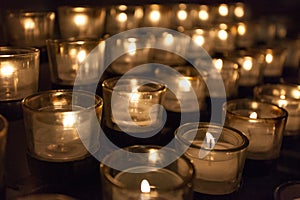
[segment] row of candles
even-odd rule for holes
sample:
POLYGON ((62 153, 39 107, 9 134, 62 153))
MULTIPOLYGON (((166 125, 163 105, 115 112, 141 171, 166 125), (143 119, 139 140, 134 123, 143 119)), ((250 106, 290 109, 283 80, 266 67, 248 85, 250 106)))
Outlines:
MULTIPOLYGON (((62 7, 58 9, 61 35, 65 39, 51 39, 51 34, 42 34, 40 26, 53 28, 54 13, 47 13, 47 17, 50 21, 41 23, 31 14, 24 15, 24 19, 31 18, 28 23, 17 21, 7 28, 26 27, 25 37, 19 37, 20 31, 9 32, 11 44, 26 46, 22 48, 8 47, 0 47, 0 104, 15 103, 22 106, 27 137, 28 153, 34 159, 51 163, 61 163, 84 160, 90 153, 101 161, 101 173, 104 199, 150 199, 154 198, 169 199, 192 199, 192 190, 206 194, 229 194, 239 189, 245 160, 272 161, 278 158, 283 137, 300 134, 300 85, 267 84, 268 76, 277 79, 281 77, 287 51, 276 46, 253 48, 253 43, 239 46, 252 48, 232 51, 236 46, 236 39, 232 40, 229 34, 241 32, 242 28, 231 29, 232 22, 240 23, 248 17, 244 4, 238 3, 232 5, 224 4, 213 6, 180 4, 176 5, 148 5, 140 7, 118 6, 108 9, 62 7), (52 86, 62 90, 38 91, 39 63, 40 50, 28 46, 42 47, 47 46, 52 86), (163 108, 158 105, 163 105, 169 115, 175 113, 175 119, 166 118, 166 123, 171 127, 174 142, 170 148, 163 148, 156 146, 159 141, 146 142, 153 134, 162 135, 160 131, 156 132, 164 126, 165 118, 163 108), (206 98, 222 99, 222 109, 210 111, 212 116, 223 116, 221 122, 225 125, 200 122, 197 114, 210 109, 206 98), (218 32, 211 32, 212 28, 188 30, 196 25, 188 23, 195 12, 202 19, 209 18, 210 25, 218 22, 218 32), (131 28, 140 27, 141 23, 135 24, 137 18, 144 26, 160 26, 165 28, 146 28, 107 38, 100 39, 104 33, 111 35, 131 28), (101 126, 116 135, 120 148, 111 149, 111 142, 100 130, 101 126), (126 134, 140 138, 144 145, 133 142, 128 146, 126 141, 119 140, 126 134), (186 119, 184 124, 176 125, 180 119, 177 114, 192 114, 192 119, 186 119), (254 99, 237 99, 245 89, 253 95, 254 99), (184 34, 166 28, 173 28, 169 22, 176 24, 176 28, 184 34), (216 51, 223 51, 222 56, 217 55, 210 57, 216 51), (93 37, 98 39, 79 39, 82 37, 93 37), (190 66, 185 59, 192 63, 194 67, 190 66), (72 91, 61 88, 74 88, 72 91), (171 15, 175 13, 179 20, 171 15), (104 18, 107 22, 104 30, 104 18), (208 45, 212 35, 214 39, 208 45), (116 28, 108 26, 121 25, 116 28), (160 63, 166 66, 158 65, 152 63, 160 63), (35 37, 43 36, 41 40, 35 37), (183 9, 189 10, 184 14, 183 9)), ((7 130, 7 121, 3 120, 0 138, 7 130)), ((14 14, 10 13, 8 18, 14 18, 14 14)), ((244 38, 240 42, 249 41, 244 38)))

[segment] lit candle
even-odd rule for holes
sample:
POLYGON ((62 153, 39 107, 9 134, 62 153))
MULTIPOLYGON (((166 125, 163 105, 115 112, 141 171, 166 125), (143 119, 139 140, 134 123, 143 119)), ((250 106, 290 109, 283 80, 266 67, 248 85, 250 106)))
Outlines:
POLYGON ((133 133, 143 132, 151 130, 156 129, 161 126, 163 114, 162 109, 158 105, 162 103, 166 89, 165 86, 157 82, 145 79, 129 78, 120 79, 116 78, 112 78, 104 81, 102 85, 103 89, 103 93, 104 101, 107 105, 107 109, 104 109, 106 113, 105 123, 107 127, 120 131, 120 129, 126 132, 135 132, 133 133))
POLYGON ((278 84, 263 84, 265 85, 258 86, 254 88, 254 97, 258 100, 260 101, 272 103, 277 105, 287 110, 288 114, 288 117, 284 135, 297 135, 299 134, 300 126, 300 86, 296 85, 278 84))
POLYGON ((243 169, 243 163, 245 162, 246 154, 246 149, 248 145, 248 138, 242 134, 243 133, 228 127, 223 127, 216 124, 202 122, 196 123, 187 123, 179 127, 175 132, 176 144, 176 148, 180 149, 183 148, 186 150, 184 155, 191 160, 195 167, 196 174, 194 182, 194 191, 207 194, 229 194, 236 190, 239 186, 243 169))
POLYGON ((269 160, 277 158, 279 155, 282 138, 287 118, 287 112, 274 104, 264 103, 248 99, 237 99, 235 100, 227 101, 224 106, 225 125, 235 128, 241 131, 248 137, 249 141, 249 146, 247 150, 247 158, 258 160, 269 160))
POLYGON ((46 91, 31 95, 23 99, 22 103, 23 109, 26 132, 29 138, 28 145, 29 153, 38 159, 54 162, 59 162, 79 160, 85 158, 89 153, 87 149, 92 153, 96 151, 98 141, 90 142, 91 135, 96 129, 98 121, 101 119, 102 105, 102 99, 99 97, 92 94, 81 91, 82 92, 73 92, 65 90, 51 91, 46 91))
POLYGON ((228 24, 224 23, 220 23, 215 29, 214 44, 215 51, 229 51, 234 49, 235 47, 235 43, 234 43, 236 35, 234 31, 231 29, 235 28, 231 26, 231 28, 228 24))
POLYGON ((38 83, 39 61, 39 50, 32 48, 23 48, 5 47, 1 47, 0 50, 0 96, 0 101, 20 100, 26 96, 31 94, 37 91, 38 83))

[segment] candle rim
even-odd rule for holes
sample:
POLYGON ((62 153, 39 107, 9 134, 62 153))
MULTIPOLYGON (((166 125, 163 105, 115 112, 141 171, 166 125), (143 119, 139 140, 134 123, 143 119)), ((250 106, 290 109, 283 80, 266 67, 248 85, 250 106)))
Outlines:
MULTIPOLYGON (((182 125, 177 128, 174 133, 176 138, 185 145, 186 145, 187 149, 191 147, 199 149, 206 151, 219 152, 237 152, 247 148, 249 144, 249 140, 245 134, 239 130, 235 128, 224 125, 222 127, 221 124, 216 123, 200 122, 191 122, 182 125), (181 136, 184 134, 178 134, 180 130, 180 129, 184 129, 185 127, 189 127, 189 125, 191 129, 185 131, 185 133, 189 131, 198 131, 203 128, 207 129, 206 133, 207 131, 208 133, 210 129, 219 129, 222 134, 223 130, 232 131, 238 134, 238 135, 242 140, 244 142, 242 142, 238 145, 231 148, 226 149, 222 149, 206 148, 204 146, 200 145, 196 145, 195 143, 188 141, 181 136)), ((215 144, 217 144, 219 140, 217 140, 215 144)))
POLYGON ((0 47, 0 59, 2 58, 6 58, 23 57, 27 57, 31 55, 32 56, 39 56, 40 54, 40 50, 38 48, 30 47, 25 47, 7 46, 4 46, 0 47))
MULTIPOLYGON (((249 120, 250 118, 251 122, 258 122, 256 123, 262 122, 266 120, 278 121, 279 120, 284 119, 288 117, 288 112, 283 108, 275 104, 261 101, 250 99, 243 98, 241 99, 236 99, 228 101, 223 104, 223 108, 225 112, 226 110, 226 115, 228 114, 232 116, 236 116, 241 119, 249 120), (267 106, 273 110, 274 107, 278 113, 277 116, 273 117, 258 117, 255 119, 249 117, 251 116, 246 116, 233 112, 236 110, 228 110, 229 105, 230 106, 237 105, 242 105, 250 103, 254 103, 267 106)), ((253 108, 250 109, 252 109, 251 111, 255 112, 258 111, 253 108)), ((251 107, 246 107, 249 108, 251 107)))
MULTIPOLYGON (((184 156, 181 156, 177 159, 182 159, 186 164, 189 167, 187 175, 183 177, 179 175, 183 182, 173 187, 169 188, 159 189, 161 188, 155 188, 155 191, 161 191, 165 192, 177 190, 180 190, 185 187, 189 187, 189 185, 193 179, 195 175, 195 168, 191 160, 184 156)), ((115 181, 117 180, 107 172, 110 170, 110 167, 105 164, 105 160, 100 163, 100 172, 102 172, 104 178, 116 187, 123 189, 125 189, 131 191, 137 191, 141 192, 139 187, 135 188, 126 188, 126 186, 119 181, 115 181)), ((158 150, 162 149, 162 148, 170 153, 170 152, 177 156, 178 156, 175 150, 173 149, 160 146, 156 145, 132 145, 134 146, 130 146, 123 148, 124 149, 129 149, 136 148, 146 150, 148 150, 148 152, 146 151, 144 152, 149 153, 150 149, 154 149, 158 150)), ((145 167, 154 169, 150 171, 156 171, 160 169, 164 169, 163 167, 159 166, 158 167, 146 165, 140 165, 134 167, 145 167)), ((107 154, 104 159, 108 159, 111 155, 112 154, 107 154)), ((122 150, 122 149, 118 149, 114 151, 114 152, 122 150)), ((167 169, 173 173, 177 173, 171 170, 167 169)), ((122 172, 124 171, 116 170, 118 171, 122 172)))
POLYGON ((103 107, 103 100, 99 95, 89 92, 81 90, 74 91, 67 89, 62 89, 58 90, 53 90, 41 91, 33 94, 26 97, 21 101, 23 109, 24 108, 25 110, 25 108, 31 111, 42 113, 55 113, 60 111, 54 110, 50 110, 44 111, 46 110, 41 110, 34 108, 27 103, 30 101, 30 100, 39 96, 48 95, 46 96, 51 96, 51 94, 62 93, 68 94, 72 97, 75 92, 75 94, 84 95, 88 97, 92 97, 93 96, 96 102, 92 105, 87 107, 83 107, 85 108, 81 110, 72 110, 67 112, 70 112, 75 113, 86 112, 93 109, 97 108, 98 109, 103 107))
POLYGON ((300 97, 298 98, 293 97, 295 96, 290 95, 290 92, 294 90, 299 91, 300 94, 300 85, 296 84, 286 83, 288 84, 280 84, 276 83, 276 84, 267 83, 267 84, 260 85, 255 87, 253 91, 255 98, 268 97, 272 98, 281 99, 280 96, 280 94, 278 95, 267 93, 265 92, 269 92, 275 89, 282 90, 283 90, 287 93, 284 94, 286 98, 286 100, 300 102, 300 97))

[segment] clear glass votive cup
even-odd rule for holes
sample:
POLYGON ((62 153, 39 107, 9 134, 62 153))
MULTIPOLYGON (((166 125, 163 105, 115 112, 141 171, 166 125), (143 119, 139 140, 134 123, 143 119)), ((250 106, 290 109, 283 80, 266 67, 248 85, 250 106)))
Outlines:
POLYGON ((205 77, 201 77, 201 74, 194 67, 186 65, 187 66, 176 66, 172 68, 175 72, 163 68, 159 68, 155 69, 155 77, 166 82, 167 88, 165 99, 163 104, 165 108, 169 111, 178 113, 183 112, 198 112, 205 109, 206 107, 205 101, 206 93, 205 77), (169 79, 171 75, 173 78, 169 79))
POLYGON ((100 39, 51 39, 47 41, 47 49, 49 60, 49 64, 51 75, 51 80, 52 84, 62 86, 73 86, 76 80, 76 84, 81 86, 93 85, 91 84, 97 85, 99 81, 102 68, 104 61, 103 62, 104 52, 104 41, 100 39), (93 52, 97 53, 97 60, 90 56, 93 52))
POLYGON ((8 124, 9 126, 7 119, 3 116, 0 113, 0 197, 4 197, 5 187, 5 166, 6 148, 7 136, 8 124))
POLYGON ((8 41, 10 45, 16 46, 29 47, 27 46, 34 47, 44 47, 46 44, 46 40, 53 37, 54 33, 55 12, 50 11, 38 12, 37 11, 33 12, 21 10, 15 11, 8 11, 5 18, 7 30, 8 41))
POLYGON ((62 38, 101 38, 104 32, 106 11, 104 7, 93 7, 85 6, 87 7, 65 6, 60 6, 57 11, 58 13, 58 21, 60 32, 62 38))
POLYGON ((106 14, 105 33, 111 35, 113 35, 130 29, 137 28, 141 25, 144 15, 144 10, 142 6, 130 5, 112 5, 114 6, 110 6, 106 7, 106 14))
POLYGON ((51 162, 64 162, 80 160, 97 151, 99 146, 98 134, 98 130, 101 118, 103 102, 101 97, 91 93, 83 91, 51 90, 33 94, 23 99, 22 106, 24 114, 24 121, 27 138, 27 146, 29 155, 39 160, 51 162))
POLYGON ((173 149, 167 148, 163 148, 156 146, 130 146, 123 149, 119 149, 112 152, 105 157, 100 165, 100 171, 103 189, 103 198, 109 200, 134 199, 156 199, 167 200, 171 199, 178 200, 193 200, 193 180, 195 171, 191 162, 184 157, 180 157, 173 149), (119 167, 112 167, 115 165, 119 165, 119 167))
POLYGON ((104 125, 109 128, 118 131, 129 133, 139 133, 155 131, 159 129, 163 126, 163 119, 164 115, 162 106, 165 96, 166 90, 166 86, 154 80, 138 77, 115 77, 107 79, 102 83, 104 107, 104 125))
POLYGON ((300 85, 284 84, 265 84, 257 86, 254 89, 254 98, 259 101, 271 103, 275 104, 283 108, 288 112, 288 116, 287 123, 285 128, 284 135, 300 135, 300 85))
POLYGON ((193 122, 184 124, 178 127, 175 132, 176 146, 181 151, 185 149, 184 155, 190 159, 195 166, 196 174, 194 182, 194 191, 205 194, 219 195, 230 194, 239 189, 241 181, 244 164, 246 157, 246 149, 249 143, 247 137, 241 132, 235 129, 217 124, 205 122, 193 122))
POLYGON ((300 196, 300 181, 289 181, 284 183, 283 183, 276 188, 274 192, 274 200, 295 200, 299 198, 300 196))
POLYGON ((223 119, 226 126, 232 127, 241 131, 248 137, 249 141, 249 145, 247 149, 247 159, 258 160, 273 160, 279 158, 283 134, 284 132, 288 114, 287 115, 287 111, 273 104, 261 102, 250 99, 236 99, 225 102, 223 106, 223 119))
POLYGON ((0 102, 5 101, 20 100, 27 96, 37 92, 38 88, 39 74, 39 60, 40 52, 37 48, 17 47, 0 47, 0 102))

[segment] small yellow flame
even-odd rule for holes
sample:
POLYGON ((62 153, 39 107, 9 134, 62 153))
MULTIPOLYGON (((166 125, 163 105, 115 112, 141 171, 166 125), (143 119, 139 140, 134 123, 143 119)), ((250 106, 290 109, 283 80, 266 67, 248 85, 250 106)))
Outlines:
POLYGON ((223 16, 227 16, 229 12, 228 7, 228 5, 226 4, 222 4, 220 5, 218 10, 220 15, 223 16))
POLYGON ((265 59, 265 60, 268 64, 272 63, 273 59, 273 55, 271 53, 267 53, 265 59))
POLYGON ((284 94, 281 94, 279 98, 281 99, 279 100, 278 101, 278 106, 283 107, 287 106, 287 102, 286 97, 284 94))
POLYGON ((250 71, 252 69, 253 65, 252 58, 250 57, 245 57, 244 59, 243 66, 242 64, 243 69, 247 70, 245 71, 250 71))
POLYGON ((76 117, 72 114, 71 113, 67 113, 64 118, 63 121, 63 126, 67 128, 73 127, 76 121, 76 117))
POLYGON ((177 18, 182 21, 186 20, 187 18, 187 12, 184 10, 179 10, 177 13, 177 18))
POLYGON ((159 11, 158 10, 154 10, 150 12, 150 20, 154 22, 158 22, 159 21, 161 16, 159 15, 161 15, 159 11))
POLYGON ((141 183, 141 192, 144 193, 150 193, 151 189, 149 182, 145 179, 143 179, 141 183))
POLYGON ((183 92, 187 92, 191 90, 191 82, 185 79, 183 79, 179 81, 179 90, 183 92))
POLYGON ((164 44, 167 46, 169 46, 173 44, 174 38, 172 34, 166 33, 168 34, 163 34, 165 35, 164 38, 164 44))
POLYGON ((239 23, 237 29, 238 34, 241 35, 245 35, 246 31, 247 31, 246 26, 244 23, 239 23))
POLYGON ((257 113, 256 112, 252 112, 249 117, 252 119, 257 119, 257 113))
POLYGON ((224 41, 227 40, 228 36, 228 34, 226 30, 220 30, 219 29, 218 34, 219 39, 224 41))
POLYGON ((79 63, 80 61, 80 63, 84 61, 86 58, 87 54, 85 50, 80 50, 77 55, 77 59, 79 63))
POLYGON ((217 70, 221 71, 223 67, 223 60, 221 59, 213 59, 213 62, 215 66, 217 69, 217 70))
POLYGON ((117 16, 118 21, 121 22, 126 22, 127 20, 127 14, 123 12, 121 13, 117 16))
POLYGON ((205 38, 201 35, 195 35, 194 37, 193 35, 193 40, 197 45, 202 46, 205 42, 205 38))
POLYGON ((239 18, 243 17, 245 13, 243 5, 237 5, 234 10, 234 15, 239 18))
POLYGON ((215 144, 215 139, 211 133, 207 132, 206 134, 205 141, 209 148, 213 148, 215 144))
POLYGON ((24 22, 24 28, 27 30, 31 30, 35 28, 35 23, 30 17, 28 20, 27 18, 24 22))
POLYGON ((82 26, 86 25, 87 21, 87 16, 82 14, 79 14, 75 16, 74 21, 77 26, 82 26))
POLYGON ((127 6, 125 5, 121 5, 117 8, 119 8, 119 10, 123 11, 127 10, 127 6))
POLYGON ((1 68, 1 72, 0 70, 2 76, 7 77, 8 77, 12 76, 15 70, 14 67, 8 64, 6 65, 5 65, 1 68))

